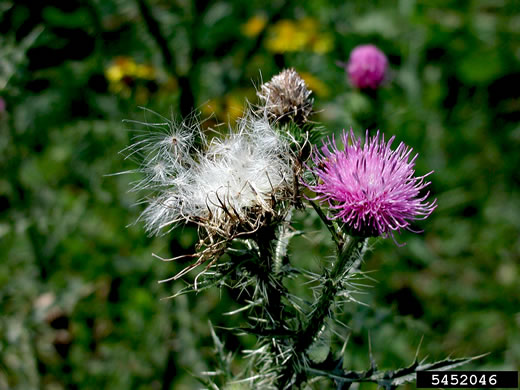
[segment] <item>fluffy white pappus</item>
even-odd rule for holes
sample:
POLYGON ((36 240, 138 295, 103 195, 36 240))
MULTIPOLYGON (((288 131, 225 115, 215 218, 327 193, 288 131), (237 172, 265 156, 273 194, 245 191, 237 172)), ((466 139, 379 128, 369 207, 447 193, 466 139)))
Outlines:
POLYGON ((252 218, 250 214, 252 209, 266 211, 272 211, 272 200, 282 197, 292 189, 293 181, 293 173, 289 145, 269 124, 267 120, 251 116, 238 121, 238 129, 222 139, 213 138, 209 144, 203 139, 205 150, 196 152, 190 159, 190 164, 184 165, 165 181, 164 192, 151 202, 143 214, 147 230, 156 234, 168 226, 172 226, 181 221, 203 221, 214 226, 226 225, 230 220, 246 221, 252 218))
POLYGON ((194 163, 191 152, 197 139, 201 137, 202 132, 198 123, 194 121, 177 123, 147 109, 162 121, 153 122, 128 121, 145 127, 138 131, 134 139, 134 143, 121 152, 126 154, 126 158, 137 158, 140 162, 140 168, 133 171, 143 174, 143 179, 133 183, 132 190, 138 190, 171 187, 194 163))

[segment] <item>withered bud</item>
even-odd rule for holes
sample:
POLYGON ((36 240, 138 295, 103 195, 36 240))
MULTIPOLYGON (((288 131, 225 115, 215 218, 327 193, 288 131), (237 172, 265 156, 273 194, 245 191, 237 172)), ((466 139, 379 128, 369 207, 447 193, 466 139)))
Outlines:
POLYGON ((257 94, 265 106, 263 107, 270 119, 278 121, 293 121, 299 124, 305 123, 312 112, 313 98, 310 97, 312 91, 308 89, 306 83, 294 69, 290 68, 284 70, 269 81, 263 84, 257 94))

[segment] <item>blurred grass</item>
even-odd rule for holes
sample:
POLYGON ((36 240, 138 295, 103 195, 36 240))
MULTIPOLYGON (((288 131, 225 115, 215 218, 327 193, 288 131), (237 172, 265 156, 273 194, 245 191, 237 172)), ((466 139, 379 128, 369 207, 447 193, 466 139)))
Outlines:
MULTIPOLYGON (((403 0, 396 3, 355 1, 344 3, 321 0, 304 5, 294 2, 187 1, 134 0, 51 1, 37 4, 26 1, 0 1, 0 96, 6 103, 0 115, 0 241, 0 389, 135 389, 191 389, 197 386, 191 375, 211 368, 214 363, 208 319, 218 326, 239 327, 241 319, 221 315, 233 306, 233 292, 223 290, 165 300, 183 284, 157 284, 183 266, 154 260, 151 252, 166 256, 191 251, 197 234, 190 225, 159 238, 148 238, 136 220, 142 207, 136 203, 145 195, 127 192, 133 176, 105 176, 138 166, 117 153, 131 142, 132 133, 120 122, 125 118, 144 120, 139 105, 179 118, 198 108, 205 115, 216 112, 205 124, 210 127, 239 116, 245 97, 254 101, 254 88, 284 67, 294 66, 315 90, 316 120, 324 122, 331 132, 353 127, 356 132, 379 129, 414 147, 418 153, 417 174, 434 170, 431 189, 440 206, 428 220, 419 224, 422 234, 403 233, 397 240, 408 245, 399 248, 390 240, 376 240, 364 268, 374 280, 361 298, 368 306, 346 306, 343 319, 352 329, 344 365, 360 370, 368 365, 368 333, 380 366, 391 369, 410 362, 423 335, 422 354, 435 358, 492 353, 472 368, 518 369, 520 365, 520 241, 519 149, 520 145, 520 15, 517 1, 438 1, 427 3, 403 0), (389 57, 392 73, 386 86, 371 96, 352 89, 337 61, 345 61, 354 45, 371 42, 379 46, 389 57)), ((330 251, 325 232, 312 214, 298 214, 296 225, 307 232, 290 246, 294 261, 317 270, 330 251)), ((220 330, 227 347, 238 356, 255 342, 220 330)))

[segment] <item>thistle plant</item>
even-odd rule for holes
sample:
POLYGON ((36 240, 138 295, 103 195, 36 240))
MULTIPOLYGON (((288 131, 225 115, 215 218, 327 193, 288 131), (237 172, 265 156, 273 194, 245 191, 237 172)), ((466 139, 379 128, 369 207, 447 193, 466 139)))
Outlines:
POLYGON ((146 199, 147 206, 141 217, 150 234, 167 233, 172 227, 189 222, 199 226, 199 240, 192 264, 168 280, 180 278, 197 267, 197 276, 179 294, 213 288, 238 289, 241 308, 229 314, 247 313, 248 322, 235 329, 240 334, 248 333, 256 336, 256 348, 244 352, 247 364, 240 373, 231 369, 230 358, 215 331, 211 327, 220 366, 199 379, 210 389, 226 388, 279 389, 298 388, 316 378, 326 378, 338 389, 348 389, 353 382, 373 382, 389 390, 415 379, 415 372, 424 369, 451 369, 472 359, 449 359, 429 364, 415 360, 410 366, 381 372, 373 360, 367 371, 351 371, 343 368, 343 351, 332 350, 330 343, 331 332, 347 338, 347 333, 336 316, 345 303, 356 304, 363 258, 368 249, 370 237, 393 237, 403 229, 411 230, 412 221, 427 218, 436 208, 436 199, 430 202, 426 179, 432 172, 416 177, 414 167, 417 155, 412 157, 412 149, 402 143, 392 150, 394 136, 387 141, 378 132, 374 137, 356 138, 353 131, 343 133, 340 148, 333 137, 318 141, 324 129, 309 120, 312 113, 311 92, 296 72, 291 68, 275 76, 259 88, 260 105, 249 110, 227 134, 209 138, 196 120, 177 123, 162 117, 158 123, 143 123, 147 128, 127 151, 129 155, 143 155, 140 171, 143 178, 134 184, 133 190, 150 190, 155 193, 146 199), (335 246, 333 261, 322 261, 323 271, 320 275, 307 270, 290 257, 290 241, 298 232, 292 226, 291 218, 296 208, 316 213, 328 230, 335 246), (286 281, 296 277, 306 278, 313 287, 313 300, 307 301, 288 288, 286 281))

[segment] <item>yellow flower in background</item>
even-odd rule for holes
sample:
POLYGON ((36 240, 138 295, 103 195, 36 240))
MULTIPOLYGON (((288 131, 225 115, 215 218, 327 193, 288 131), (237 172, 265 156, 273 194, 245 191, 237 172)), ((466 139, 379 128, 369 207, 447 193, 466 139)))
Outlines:
POLYGON ((255 15, 246 22, 246 23, 242 25, 242 33, 246 36, 252 38, 256 37, 257 35, 261 33, 265 26, 267 22, 267 17, 264 15, 255 15))
POLYGON ((313 42, 312 47, 312 51, 317 52, 315 53, 323 54, 328 52, 332 50, 334 45, 333 39, 331 35, 328 34, 326 35, 321 36, 313 42))
POLYGON ((269 35, 266 41, 266 46, 271 52, 279 53, 304 50, 307 40, 307 33, 299 28, 298 24, 291 20, 281 20, 270 28, 269 35))
POLYGON ((331 34, 319 31, 319 26, 317 20, 308 17, 303 19, 299 23, 299 28, 307 32, 307 42, 306 42, 308 49, 319 54, 323 54, 332 50, 333 48, 333 38, 331 34))
POLYGON ((242 99, 235 95, 227 95, 225 101, 225 105, 228 116, 230 122, 234 123, 244 112, 244 108, 243 99, 242 99))
POLYGON ((246 108, 245 103, 246 99, 254 97, 255 90, 251 89, 241 89, 227 94, 221 97, 215 98, 210 100, 201 107, 202 114, 206 117, 214 116, 219 122, 227 122, 234 124, 238 118, 242 116, 246 108))
POLYGON ((314 33, 318 31, 318 24, 316 20, 312 18, 308 17, 302 19, 297 22, 299 27, 304 30, 310 33, 314 33))
POLYGON ((115 94, 119 94, 126 98, 129 98, 131 94, 131 89, 129 84, 132 82, 131 78, 128 74, 128 69, 134 67, 132 64, 133 60, 131 58, 123 57, 117 57, 105 71, 105 76, 109 83, 109 91, 115 94))
POLYGON ((312 18, 306 18, 296 21, 285 19, 279 21, 269 28, 269 33, 265 44, 267 49, 275 53, 293 52, 307 50, 322 54, 332 50, 334 44, 332 35, 328 33, 320 32, 318 22, 312 18))
POLYGON ((137 63, 132 57, 120 56, 113 59, 111 63, 105 70, 105 76, 109 83, 109 91, 113 93, 118 94, 125 98, 134 97, 137 103, 144 104, 155 91, 168 90, 176 89, 177 83, 174 78, 159 77, 157 70, 152 65, 137 63))
POLYGON ((136 66, 135 71, 134 73, 137 78, 152 80, 155 78, 155 70, 152 66, 148 65, 140 64, 136 66))
POLYGON ((151 65, 141 64, 136 63, 132 58, 128 57, 124 57, 116 57, 108 68, 106 69, 105 74, 108 80, 112 82, 116 82, 120 80, 125 77, 132 77, 146 79, 151 80, 155 78, 155 69, 151 65))
POLYGON ((318 78, 307 72, 299 72, 300 76, 305 82, 308 88, 314 92, 317 96, 322 97, 326 97, 330 95, 330 91, 326 84, 318 78))
POLYGON ((114 64, 110 66, 105 70, 105 75, 108 81, 112 83, 118 82, 119 81, 123 78, 124 74, 122 68, 114 64))
POLYGON ((320 54, 324 54, 333 50, 334 46, 334 43, 332 35, 327 33, 320 33, 310 39, 309 42, 310 50, 316 53, 320 54))

